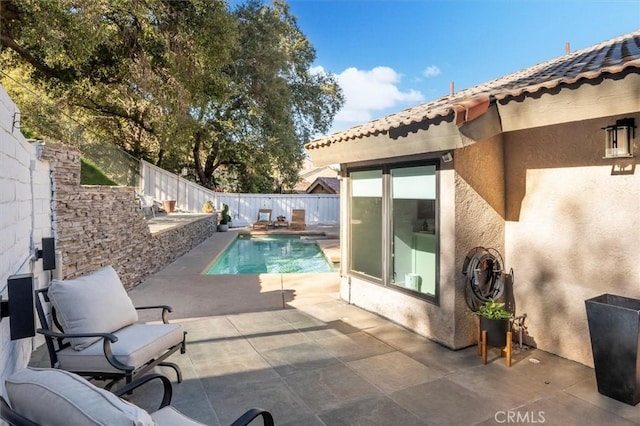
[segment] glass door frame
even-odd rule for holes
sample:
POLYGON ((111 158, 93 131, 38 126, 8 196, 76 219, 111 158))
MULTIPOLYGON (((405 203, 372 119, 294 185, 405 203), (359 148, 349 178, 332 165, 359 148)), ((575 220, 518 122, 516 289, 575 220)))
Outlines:
POLYGON ((385 165, 383 173, 383 182, 386 177, 387 187, 387 192, 384 193, 383 202, 385 206, 386 215, 388 228, 386 231, 387 243, 387 251, 384 263, 388 268, 384 285, 397 291, 426 300, 439 306, 440 283, 440 178, 441 164, 439 160, 431 159, 433 160, 422 160, 399 162, 385 165), (435 172, 435 230, 434 234, 435 240, 435 295, 431 295, 412 290, 402 286, 394 284, 393 275, 394 250, 393 245, 394 238, 393 219, 393 201, 391 188, 392 184, 391 170, 414 167, 420 166, 435 166, 435 172))
POLYGON ((349 252, 346 257, 348 264, 346 270, 347 274, 360 277, 372 283, 422 299, 439 306, 440 286, 440 179, 441 163, 439 158, 402 161, 396 163, 349 167, 346 167, 346 174, 349 179, 348 194, 347 224, 348 228, 346 233, 349 243, 349 252), (435 166, 435 183, 436 187, 435 216, 435 295, 433 296, 393 284, 393 249, 392 245, 393 239, 393 228, 391 188, 391 169, 414 167, 417 166, 435 166), (350 173, 368 170, 382 170, 382 224, 380 224, 382 233, 382 273, 382 279, 380 280, 353 270, 351 263, 353 247, 351 229, 351 207, 352 201, 350 173))

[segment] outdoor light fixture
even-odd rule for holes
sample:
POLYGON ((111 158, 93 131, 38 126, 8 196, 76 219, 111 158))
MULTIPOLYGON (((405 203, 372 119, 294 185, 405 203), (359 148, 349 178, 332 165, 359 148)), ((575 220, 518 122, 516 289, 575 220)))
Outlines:
POLYGON ((9 276, 7 283, 8 291, 8 300, 4 300, 0 295, 0 318, 9 317, 10 340, 14 340, 35 336, 35 319, 33 307, 33 283, 34 279, 32 274, 22 274, 9 276))
POLYGON ((454 159, 453 158, 450 152, 446 152, 442 157, 442 161, 446 163, 450 162, 454 159))
POLYGON ((633 142, 635 135, 635 118, 626 118, 624 119, 616 120, 616 124, 602 128, 605 132, 605 158, 633 157, 633 142))
POLYGON ((55 239, 50 237, 51 238, 42 238, 42 249, 37 250, 36 255, 37 259, 43 259, 43 270, 52 270, 56 269, 55 241, 55 239))

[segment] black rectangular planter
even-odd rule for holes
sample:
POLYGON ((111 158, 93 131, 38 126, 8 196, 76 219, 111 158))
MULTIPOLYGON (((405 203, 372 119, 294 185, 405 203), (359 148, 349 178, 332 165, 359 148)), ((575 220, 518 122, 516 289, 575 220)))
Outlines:
POLYGON ((637 405, 640 401, 640 300, 608 294, 604 294, 585 301, 597 383, 599 393, 630 405, 637 405))

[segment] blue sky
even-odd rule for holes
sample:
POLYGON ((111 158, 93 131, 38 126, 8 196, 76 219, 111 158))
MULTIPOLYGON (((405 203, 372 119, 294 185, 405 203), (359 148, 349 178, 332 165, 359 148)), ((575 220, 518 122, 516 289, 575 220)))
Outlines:
POLYGON ((317 57, 314 67, 336 75, 345 93, 346 103, 336 118, 331 132, 345 129, 405 108, 436 99, 448 93, 453 80, 457 91, 565 54, 565 43, 569 41, 572 51, 591 46, 605 40, 640 29, 640 0, 363 0, 289 0, 291 12, 297 18, 299 27, 316 49, 317 57))

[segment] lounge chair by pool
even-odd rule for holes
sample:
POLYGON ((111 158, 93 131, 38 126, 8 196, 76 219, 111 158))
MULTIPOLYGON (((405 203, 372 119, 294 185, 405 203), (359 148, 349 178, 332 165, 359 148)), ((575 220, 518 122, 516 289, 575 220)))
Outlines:
POLYGON ((257 221, 253 225, 253 229, 262 229, 267 230, 271 224, 272 220, 271 219, 272 209, 259 209, 257 221))
POLYGON ((305 215, 305 209, 293 209, 292 212, 292 219, 288 227, 293 230, 306 230, 305 215))

